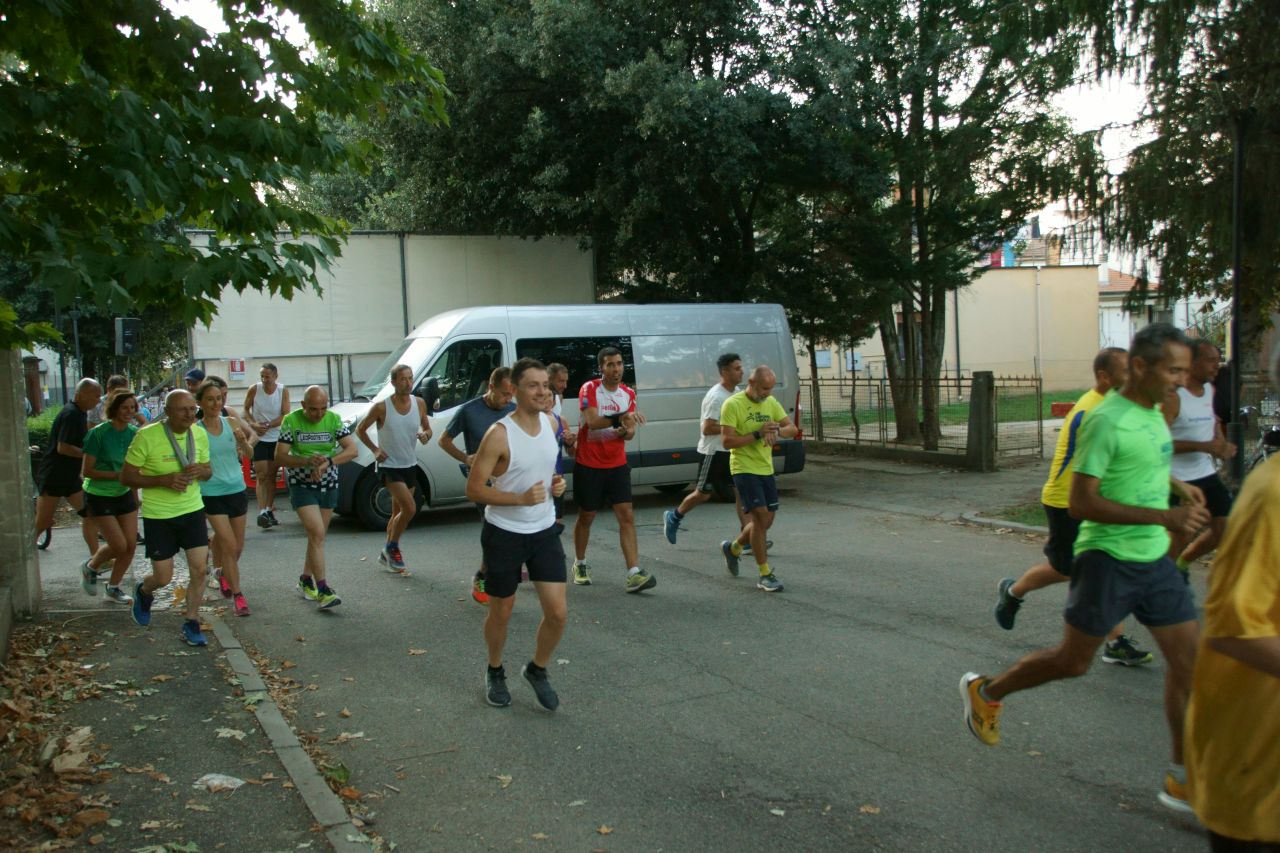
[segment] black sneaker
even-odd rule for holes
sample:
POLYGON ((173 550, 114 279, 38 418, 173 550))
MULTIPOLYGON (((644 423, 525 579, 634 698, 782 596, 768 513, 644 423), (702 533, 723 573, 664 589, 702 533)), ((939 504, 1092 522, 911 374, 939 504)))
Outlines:
POLYGON ((546 670, 540 667, 535 673, 534 666, 531 662, 522 668, 522 674, 531 685, 535 693, 537 706, 543 710, 552 711, 557 709, 559 702, 558 696, 550 685, 546 670))
POLYGON ((258 514, 257 521, 258 526, 263 529, 268 529, 272 525, 267 511, 263 511, 258 514))
POLYGON ((272 527, 279 526, 280 523, 272 508, 268 512, 268 517, 270 521, 272 527))
POLYGON ((1121 635, 1114 641, 1106 642, 1102 656, 1103 662, 1127 666, 1141 666, 1152 662, 1154 658, 1150 652, 1140 648, 1126 635, 1121 635))
POLYGON ((491 668, 486 669, 485 685, 486 691, 486 700, 492 707, 508 707, 511 703, 511 698, 506 684, 505 671, 504 667, 500 667, 495 670, 491 668))
POLYGON ((1009 590, 1016 580, 1012 578, 1004 578, 998 584, 998 601, 995 607, 995 618, 1000 627, 1006 630, 1011 630, 1014 626, 1016 615, 1023 601, 1012 594, 1009 590))

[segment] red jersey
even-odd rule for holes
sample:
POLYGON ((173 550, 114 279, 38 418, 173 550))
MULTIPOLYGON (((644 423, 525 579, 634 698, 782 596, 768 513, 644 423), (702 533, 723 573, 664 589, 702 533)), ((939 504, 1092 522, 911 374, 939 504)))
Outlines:
MULTIPOLYGON (((626 464, 625 442, 611 426, 600 430, 588 430, 584 417, 580 422, 576 459, 577 463, 594 468, 615 468, 626 464)), ((621 381, 615 390, 610 391, 604 387, 602 379, 594 378, 585 383, 579 393, 580 412, 594 407, 599 415, 608 417, 636 411, 636 393, 621 381)))

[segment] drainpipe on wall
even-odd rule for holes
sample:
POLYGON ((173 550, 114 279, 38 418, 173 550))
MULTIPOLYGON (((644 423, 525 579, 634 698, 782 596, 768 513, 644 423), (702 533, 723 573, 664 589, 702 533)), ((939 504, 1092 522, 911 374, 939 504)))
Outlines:
POLYGON ((1041 283, 1040 274, 1042 265, 1035 265, 1035 330, 1036 352, 1036 377, 1042 378, 1042 364, 1043 360, 1042 351, 1041 308, 1041 295, 1040 291, 1041 283))

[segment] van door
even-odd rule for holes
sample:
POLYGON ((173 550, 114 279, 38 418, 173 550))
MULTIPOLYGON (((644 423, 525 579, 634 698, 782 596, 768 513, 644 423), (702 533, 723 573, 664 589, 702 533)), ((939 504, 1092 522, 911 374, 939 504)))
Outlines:
MULTIPOLYGON (((477 334, 448 340, 441 348, 437 357, 418 382, 433 378, 438 382, 440 397, 430 417, 433 435, 441 435, 460 405, 486 392, 490 375, 494 369, 505 364, 505 334, 477 334)), ((434 506, 465 498, 465 479, 457 462, 435 446, 439 442, 433 441, 417 450, 419 463, 426 472, 431 491, 430 502, 434 506)))

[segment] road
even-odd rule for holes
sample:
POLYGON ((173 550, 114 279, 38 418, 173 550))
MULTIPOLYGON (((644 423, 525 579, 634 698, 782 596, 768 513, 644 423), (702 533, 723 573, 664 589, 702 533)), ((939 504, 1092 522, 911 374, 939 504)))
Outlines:
MULTIPOLYGON (((494 710, 483 702, 482 608, 468 598, 469 576, 478 559, 478 523, 472 510, 432 511, 415 523, 401 544, 416 576, 405 580, 377 571, 378 536, 339 518, 327 543, 330 577, 345 603, 323 614, 293 592, 305 541, 291 512, 274 531, 250 530, 244 573, 252 617, 225 617, 243 643, 300 683, 289 704, 297 730, 319 739, 331 760, 348 766, 380 833, 406 850, 546 848, 560 850, 1086 850, 1175 851, 1204 849, 1196 823, 1162 809, 1154 794, 1166 765, 1168 740, 1161 709, 1163 663, 1135 670, 1099 665, 1082 679, 1022 693, 1006 701, 1003 744, 992 750, 972 739, 962 721, 957 681, 966 670, 992 672, 1058 637, 1064 587, 1041 592, 1024 607, 1015 632, 1000 631, 991 616, 996 581, 1037 561, 1038 542, 944 520, 970 508, 1005 505, 1043 476, 1035 469, 1005 480, 918 467, 814 460, 804 474, 784 479, 771 563, 787 590, 774 596, 755 590, 750 560, 738 580, 727 575, 717 545, 734 523, 730 506, 710 503, 692 513, 676 547, 666 543, 659 524, 670 499, 643 488, 636 498, 643 565, 658 575, 656 590, 626 596, 613 519, 599 515, 590 552, 595 584, 570 588, 570 622, 550 675, 563 701, 555 715, 538 711, 517 671, 530 653, 539 610, 531 590, 519 592, 507 652, 514 707, 494 710)), ((51 601, 75 598, 74 580, 58 569, 45 575, 51 601)))

